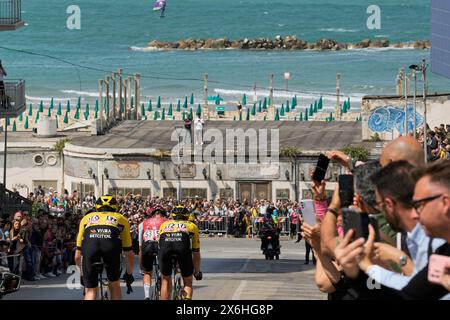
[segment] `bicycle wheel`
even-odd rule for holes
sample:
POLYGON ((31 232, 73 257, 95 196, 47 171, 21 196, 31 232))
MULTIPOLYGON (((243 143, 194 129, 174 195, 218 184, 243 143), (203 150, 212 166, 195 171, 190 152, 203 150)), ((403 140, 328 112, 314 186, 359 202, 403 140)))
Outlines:
POLYGON ((182 293, 183 289, 182 282, 182 278, 180 273, 176 273, 174 276, 174 281, 173 290, 174 296, 173 300, 182 300, 183 298, 182 293))
POLYGON ((152 278, 152 286, 153 290, 152 291, 152 295, 151 299, 154 300, 159 300, 160 296, 161 284, 161 277, 159 273, 159 268, 157 264, 155 264, 152 278))

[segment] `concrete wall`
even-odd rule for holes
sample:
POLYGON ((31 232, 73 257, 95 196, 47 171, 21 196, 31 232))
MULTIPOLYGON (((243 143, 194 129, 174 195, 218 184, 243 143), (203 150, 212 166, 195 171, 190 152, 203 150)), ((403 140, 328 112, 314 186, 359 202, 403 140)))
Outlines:
MULTIPOLYGON (((364 97, 362 103, 362 113, 363 119, 362 134, 363 140, 368 140, 377 132, 382 140, 391 140, 405 133, 405 101, 404 97, 364 97)), ((442 123, 445 124, 450 124, 450 93, 443 95, 431 95, 427 97, 427 122, 431 128, 438 126, 442 123)), ((421 96, 417 96, 416 101, 416 110, 415 117, 417 127, 422 127, 424 110, 423 101, 421 96)), ((408 99, 408 132, 413 132, 414 116, 413 98, 411 95, 408 99)))
MULTIPOLYGON (((27 150, 22 151, 11 149, 8 151, 7 162, 7 188, 11 190, 15 187, 22 196, 27 196, 29 192, 34 192, 33 187, 33 181, 56 181, 55 186, 60 193, 62 180, 61 162, 59 154, 48 150, 27 150)), ((1 181, 3 181, 3 152, 0 156, 1 170, 0 168, 1 181)))

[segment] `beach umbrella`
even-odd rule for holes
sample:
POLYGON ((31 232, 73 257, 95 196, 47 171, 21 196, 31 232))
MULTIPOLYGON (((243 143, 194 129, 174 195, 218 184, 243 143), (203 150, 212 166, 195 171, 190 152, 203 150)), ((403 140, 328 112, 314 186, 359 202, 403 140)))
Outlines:
POLYGON ((323 100, 322 96, 321 96, 318 103, 318 110, 322 110, 323 106, 323 100))
POLYGON ((305 115, 304 120, 307 121, 308 121, 308 109, 305 110, 305 115))
POLYGON ((199 113, 201 116, 202 111, 201 113, 202 109, 201 111, 201 106, 199 103, 198 105, 196 114, 198 115, 199 113))
POLYGON ((251 112, 252 116, 255 116, 256 114, 256 104, 253 104, 252 111, 251 112))
POLYGON ((130 104, 130 108, 133 108, 134 106, 134 96, 131 96, 131 97, 130 101, 131 99, 130 104))
POLYGON ((219 94, 218 94, 215 100, 215 104, 218 105, 220 105, 221 100, 223 100, 220 96, 219 94))
POLYGON ((77 108, 80 108, 81 106, 81 96, 79 96, 77 102, 77 108))
POLYGON ((120 113, 124 113, 125 111, 125 107, 124 103, 121 103, 120 106, 120 113))
POLYGON ((8 117, 5 118, 6 126, 9 126, 10 124, 10 118, 8 117))
POLYGON ((161 96, 158 96, 157 104, 157 108, 161 108, 161 96))
POLYGON ((195 119, 193 117, 193 111, 191 106, 189 113, 189 116, 191 120, 195 119))
POLYGON ((98 119, 98 111, 95 111, 94 115, 94 119, 98 119))
POLYGON ((262 103, 260 99, 258 108, 257 112, 260 113, 262 112, 262 103))
POLYGON ((341 109, 342 114, 346 113, 347 111, 347 105, 346 101, 345 101, 341 109))
POLYGON ((23 113, 19 115, 19 121, 22 122, 23 120, 23 113))
POLYGON ((194 95, 195 94, 191 93, 190 101, 190 105, 194 105, 194 95))
POLYGON ((66 109, 67 112, 70 112, 70 100, 67 100, 67 104, 66 109))
POLYGON ((161 120, 165 120, 165 108, 162 109, 161 120))
POLYGON ((31 116, 32 116, 33 112, 32 105, 32 103, 30 103, 29 108, 28 115, 31 116))
POLYGON ((40 101, 39 110, 37 111, 42 112, 43 112, 43 104, 42 100, 40 101))
POLYGON ((50 108, 53 109, 54 107, 54 97, 52 97, 51 100, 50 104, 50 108))
POLYGON ((59 102, 57 111, 57 115, 60 116, 62 115, 62 106, 61 102, 59 102))
POLYGON ((185 98, 183 105, 184 106, 182 107, 186 109, 188 105, 188 99, 186 95, 185 98))
POLYGON ((65 116, 63 122, 66 124, 68 124, 69 121, 68 116, 69 112, 67 111, 66 110, 65 116))
POLYGON ((96 113, 99 109, 99 103, 97 98, 96 100, 94 108, 94 110, 96 113))
MULTIPOLYGON (((106 113, 107 109, 106 111, 107 106, 107 103, 105 102, 107 102, 105 98, 103 105, 103 108, 106 113)), ((77 105, 77 109, 79 109, 80 108, 78 104, 77 105)))
POLYGON ((239 112, 239 121, 242 121, 242 112, 243 111, 239 112))
POLYGON ((294 122, 298 121, 297 120, 297 116, 295 114, 294 118, 294 122))
POLYGON ((141 105, 141 116, 145 116, 145 106, 143 102, 141 105))
POLYGON ((309 112, 309 116, 313 116, 313 107, 311 103, 310 105, 309 112))
POLYGON ((83 113, 85 120, 88 120, 89 116, 89 113, 85 112, 83 113))
POLYGON ((263 107, 263 109, 267 109, 267 98, 264 98, 263 107))
POLYGON ((49 108, 48 111, 47 116, 50 117, 51 117, 51 108, 49 108))
POLYGON ((74 119, 78 120, 79 118, 79 107, 78 109, 77 107, 76 112, 74 116, 74 119))
POLYGON ((35 122, 33 123, 37 123, 38 119, 39 121, 40 112, 38 111, 36 115, 35 122))
POLYGON ((242 104, 244 107, 247 103, 247 99, 246 94, 244 94, 242 100, 242 104))
POLYGON ((152 102, 153 101, 149 100, 148 105, 148 110, 147 108, 148 112, 150 112, 152 111, 152 102))
POLYGON ((24 129, 29 129, 28 118, 28 116, 26 116, 24 125, 24 129))
POLYGON ((87 102, 86 106, 85 113, 90 114, 90 111, 89 108, 90 110, 89 105, 87 102))
POLYGON ((180 112, 181 110, 181 103, 179 99, 178 98, 177 106, 177 110, 175 111, 180 112))
POLYGON ((280 111, 280 115, 283 116, 285 116, 285 111, 284 104, 282 104, 280 111))
POLYGON ((186 114, 184 110, 182 113, 182 120, 184 121, 186 118, 186 114))
POLYGON ((246 115, 246 121, 249 121, 250 119, 250 110, 251 109, 247 108, 246 115))
POLYGON ((168 111, 168 116, 172 116, 173 114, 173 108, 172 103, 170 103, 168 111))
POLYGON ((347 104, 347 110, 351 109, 350 108, 350 97, 348 97, 347 104))
POLYGON ((333 114, 334 113, 330 112, 329 121, 332 121, 333 119, 333 114))
POLYGON ((277 121, 281 120, 280 119, 279 109, 276 109, 276 112, 275 119, 273 120, 277 121))
POLYGON ((304 113, 300 112, 299 121, 303 122, 301 121, 303 121, 303 114, 304 113))
POLYGON ((153 120, 157 120, 158 118, 158 111, 154 111, 156 112, 153 112, 153 120))
POLYGON ((285 109, 286 113, 289 113, 290 111, 289 99, 288 101, 287 99, 286 104, 286 108, 285 109))
POLYGON ((292 109, 295 109, 296 105, 296 97, 295 95, 292 99, 292 104, 291 102, 292 109))
POLYGON ((317 101, 315 101, 314 106, 313 112, 316 113, 317 113, 318 109, 317 101))
POLYGON ((270 97, 268 100, 268 106, 271 106, 272 104, 270 97))

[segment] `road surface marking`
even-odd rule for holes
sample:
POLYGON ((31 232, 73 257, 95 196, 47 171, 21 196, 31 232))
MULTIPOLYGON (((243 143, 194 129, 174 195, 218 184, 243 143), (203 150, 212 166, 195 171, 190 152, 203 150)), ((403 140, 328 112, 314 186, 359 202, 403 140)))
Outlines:
POLYGON ((235 292, 234 293, 232 297, 232 300, 239 300, 242 292, 247 283, 247 280, 242 280, 239 285, 235 292))

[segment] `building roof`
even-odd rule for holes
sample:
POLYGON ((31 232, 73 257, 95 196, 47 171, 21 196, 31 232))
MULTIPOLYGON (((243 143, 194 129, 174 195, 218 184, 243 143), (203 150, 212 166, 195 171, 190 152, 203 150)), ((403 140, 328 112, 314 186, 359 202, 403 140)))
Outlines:
MULTIPOLYGON (((204 131, 210 128, 219 129, 225 138, 227 129, 241 129, 246 130, 250 128, 258 129, 279 129, 280 147, 296 147, 303 151, 311 151, 328 150, 361 143, 362 139, 362 130, 360 122, 337 121, 333 122, 323 122, 265 121, 242 122, 234 121, 205 121, 204 131)), ((134 121, 128 120, 113 128, 106 135, 77 137, 72 140, 71 145, 81 148, 81 147, 100 150, 110 149, 119 150, 117 149, 133 150, 134 154, 138 149, 169 151, 176 145, 177 141, 171 141, 171 136, 175 129, 183 128, 183 121, 134 121)))

